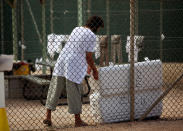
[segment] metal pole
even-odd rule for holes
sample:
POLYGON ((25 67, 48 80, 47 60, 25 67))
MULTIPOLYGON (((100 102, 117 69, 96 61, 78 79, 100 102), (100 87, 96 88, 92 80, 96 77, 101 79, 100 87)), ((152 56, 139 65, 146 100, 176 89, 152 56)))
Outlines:
POLYGON ((38 28, 37 24, 32 11, 31 6, 29 2, 29 0, 26 0, 26 2, 28 6, 29 12, 32 18, 36 31, 37 34, 40 42, 42 45, 42 40, 41 35, 38 28))
POLYGON ((4 52, 4 18, 2 17, 4 17, 3 13, 4 11, 3 10, 4 6, 3 8, 4 3, 3 5, 3 0, 1 0, 1 8, 0 6, 1 10, 1 54, 5 53, 4 52))
POLYGON ((134 23, 135 7, 135 0, 130 0, 130 99, 131 97, 130 102, 130 106, 131 104, 130 109, 131 107, 130 114, 130 120, 133 121, 134 121, 134 105, 135 101, 134 94, 134 23))
POLYGON ((91 0, 88 0, 88 11, 87 9, 88 15, 88 19, 91 15, 91 0))
POLYGON ((17 36, 17 25, 16 12, 16 3, 14 3, 14 7, 15 6, 13 9, 12 7, 12 27, 13 41, 13 50, 14 60, 18 60, 18 51, 17 36))
MULTIPOLYGON (((108 44, 107 47, 108 47, 108 52, 109 52, 111 47, 110 45, 111 45, 111 42, 110 42, 111 41, 111 37, 110 37, 110 9, 109 9, 109 6, 110 6, 110 0, 108 0, 106 1, 106 24, 107 26, 106 26, 106 30, 107 30, 107 36, 108 36, 108 43, 107 43, 108 44)), ((109 62, 107 62, 105 63, 107 67, 109 65, 109 62)), ((108 60, 107 61, 109 60, 109 58, 107 58, 108 60)), ((108 57, 108 55, 106 55, 108 57)), ((111 52, 110 53, 111 53, 111 52)), ((111 58, 110 59, 111 59, 111 58)))
MULTIPOLYGON (((45 0, 42 0, 43 2, 41 6, 42 6, 42 43, 43 41, 42 48, 43 46, 42 51, 43 61, 45 61, 47 57, 46 50, 46 23, 45 19, 46 21, 45 17, 46 19, 45 14, 45 0)), ((43 68, 43 74, 47 73, 44 71, 46 71, 46 67, 44 65, 43 68)))
POLYGON ((21 0, 21 61, 25 60, 24 59, 24 47, 23 49, 24 43, 24 0, 21 0))
POLYGON ((163 9, 162 11, 163 5, 163 0, 160 0, 160 58, 162 62, 163 60, 163 41, 161 37, 161 36, 163 32, 163 9))
POLYGON ((55 32, 54 31, 54 27, 52 26, 54 26, 53 21, 53 0, 50 0, 50 19, 51 33, 55 32))
POLYGON ((82 0, 78 0, 78 26, 82 26, 83 24, 83 12, 82 14, 83 8, 82 7, 83 1, 82 0))
POLYGON ((139 10, 138 6, 139 0, 136 0, 135 5, 135 34, 138 35, 138 16, 139 18, 138 12, 139 14, 138 10, 139 10))
POLYGON ((168 94, 179 81, 183 78, 183 73, 173 84, 172 86, 171 86, 158 98, 148 109, 141 117, 139 120, 140 121, 144 119, 151 111, 164 97, 168 94))

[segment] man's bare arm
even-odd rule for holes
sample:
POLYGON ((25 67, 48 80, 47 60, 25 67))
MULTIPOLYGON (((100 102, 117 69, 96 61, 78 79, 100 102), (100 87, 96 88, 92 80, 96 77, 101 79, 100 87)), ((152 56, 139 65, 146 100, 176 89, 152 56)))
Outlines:
POLYGON ((93 60, 92 55, 94 53, 90 52, 86 52, 86 60, 88 64, 92 70, 93 71, 93 75, 94 79, 98 80, 98 72, 93 60))

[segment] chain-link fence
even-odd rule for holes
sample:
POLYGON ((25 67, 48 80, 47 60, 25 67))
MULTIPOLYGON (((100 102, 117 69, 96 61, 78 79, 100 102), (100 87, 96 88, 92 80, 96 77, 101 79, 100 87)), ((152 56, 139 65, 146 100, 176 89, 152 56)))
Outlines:
POLYGON ((81 125, 80 118, 89 125, 95 125, 98 123, 107 123, 123 121, 150 119, 183 119, 183 54, 182 56, 183 49, 183 0, 177 0, 95 0, 30 0, 1 0, 1 43, 0 50, 1 54, 14 54, 14 61, 13 70, 9 72, 5 72, 5 89, 7 114, 10 127, 13 130, 49 129, 49 125, 56 129, 81 125), (99 16, 103 19, 97 18, 87 21, 92 16, 99 16), (56 110, 51 113, 51 117, 48 109, 54 110, 57 104, 56 110), (103 26, 102 19, 104 23, 104 28, 99 28, 103 26), (98 81, 97 78, 97 73, 96 68, 98 71, 98 81), (81 101, 82 103, 82 112, 81 109, 81 101))

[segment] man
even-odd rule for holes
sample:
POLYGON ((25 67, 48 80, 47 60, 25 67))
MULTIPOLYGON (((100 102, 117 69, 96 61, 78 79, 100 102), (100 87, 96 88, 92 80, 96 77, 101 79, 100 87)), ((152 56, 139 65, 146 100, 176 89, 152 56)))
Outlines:
POLYGON ((85 26, 80 27, 76 27, 72 32, 65 46, 62 50, 58 58, 53 72, 53 76, 50 85, 47 97, 46 106, 47 110, 46 117, 46 119, 42 122, 50 126, 52 125, 51 118, 51 111, 52 111, 56 110, 57 102, 61 93, 64 89, 64 81, 66 78, 66 88, 67 94, 68 108, 69 106, 68 112, 75 115, 75 126, 77 127, 82 126, 86 126, 87 124, 81 120, 80 115, 82 111, 82 103, 81 99, 82 93, 82 88, 81 84, 87 72, 87 67, 89 66, 93 72, 93 76, 95 80, 98 80, 98 74, 97 67, 96 69, 92 56, 93 51, 94 53, 94 49, 96 41, 96 37, 95 33, 97 33, 99 29, 99 28, 104 27, 104 23, 101 17, 97 16, 93 16, 88 19, 88 20, 85 26))

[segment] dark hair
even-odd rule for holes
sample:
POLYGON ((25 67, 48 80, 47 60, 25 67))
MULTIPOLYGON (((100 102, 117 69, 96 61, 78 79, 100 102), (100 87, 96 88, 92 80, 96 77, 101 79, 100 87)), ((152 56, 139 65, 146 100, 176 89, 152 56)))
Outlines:
POLYGON ((98 28, 101 27, 103 28, 104 26, 104 22, 102 18, 98 16, 91 16, 87 21, 85 26, 89 28, 95 33, 96 33, 98 28))

